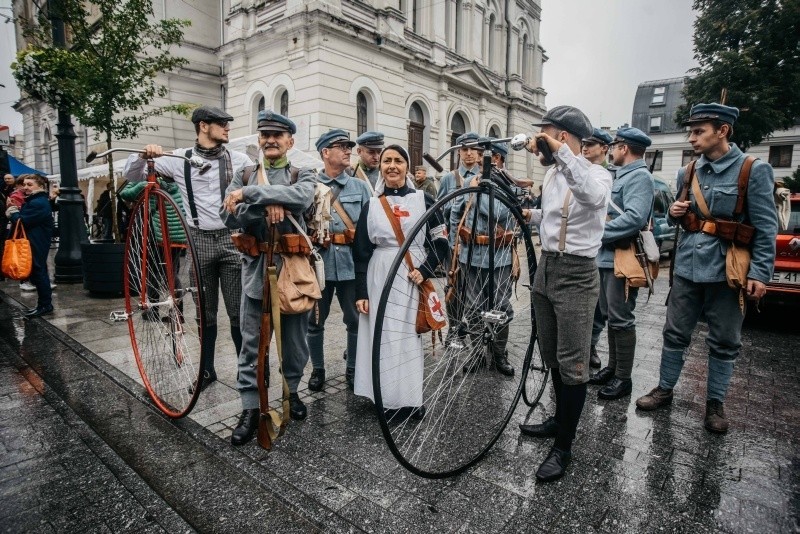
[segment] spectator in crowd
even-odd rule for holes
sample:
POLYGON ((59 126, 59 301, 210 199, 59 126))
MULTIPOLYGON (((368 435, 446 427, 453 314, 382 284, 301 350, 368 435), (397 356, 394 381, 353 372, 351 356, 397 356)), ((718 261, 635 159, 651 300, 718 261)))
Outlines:
POLYGON ((107 240, 113 239, 113 235, 112 231, 113 225, 113 214, 111 196, 111 192, 113 185, 110 181, 106 186, 106 190, 101 194, 97 202, 96 210, 96 214, 100 219, 102 223, 102 239, 107 240))

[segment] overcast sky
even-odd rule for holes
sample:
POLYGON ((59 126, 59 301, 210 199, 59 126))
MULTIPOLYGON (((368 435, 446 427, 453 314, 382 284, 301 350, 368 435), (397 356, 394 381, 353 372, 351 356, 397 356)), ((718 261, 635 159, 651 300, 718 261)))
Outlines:
MULTIPOLYGON (((541 40, 549 59, 544 66, 544 87, 547 92, 546 104, 548 108, 563 104, 573 105, 583 110, 595 126, 617 127, 630 122, 634 95, 638 84, 644 81, 681 76, 695 65, 692 52, 692 26, 695 16, 691 10, 692 0, 542 0, 541 40)), ((0 124, 10 125, 12 134, 22 132, 21 116, 9 107, 20 97, 9 69, 15 47, 13 24, 4 22, 0 16, 0 84, 5 84, 7 88, 0 88, 0 124)), ((9 8, 12 0, 0 0, 0 6, 9 8)), ((10 9, 0 9, 0 14, 10 14, 10 9)))
POLYGON ((541 42, 549 59, 544 65, 543 86, 547 92, 546 103, 548 109, 563 104, 576 106, 585 112, 594 126, 615 128, 631 121, 633 101, 637 86, 644 81, 682 76, 697 63, 693 59, 692 38, 695 15, 691 10, 692 0, 542 0, 541 42))

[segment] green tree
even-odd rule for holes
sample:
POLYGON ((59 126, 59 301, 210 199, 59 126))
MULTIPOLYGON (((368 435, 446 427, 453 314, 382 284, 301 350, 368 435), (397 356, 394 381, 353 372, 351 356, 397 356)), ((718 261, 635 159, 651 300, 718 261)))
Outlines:
POLYGON ((692 70, 696 75, 688 79, 683 92, 686 103, 677 110, 677 118, 680 122, 687 117, 692 104, 703 102, 719 102, 723 88, 728 92, 726 104, 740 108, 740 116, 734 127, 733 141, 744 150, 760 142, 774 131, 792 127, 800 115, 800 61, 800 0, 694 0, 693 9, 700 13, 694 23, 694 56, 700 66, 692 70))
MULTIPOLYGON (((109 149, 114 138, 135 138, 141 131, 156 129, 147 120, 167 112, 188 113, 191 107, 187 105, 152 106, 153 99, 167 95, 167 88, 157 83, 157 75, 182 67, 188 60, 171 55, 170 48, 181 43, 184 28, 191 23, 186 20, 175 19, 155 20, 152 0, 61 0, 52 4, 58 4, 68 38, 67 49, 52 46, 52 28, 46 9, 41 10, 36 20, 22 21, 23 31, 30 44, 18 53, 16 60, 10 67, 21 90, 55 108, 63 107, 83 125, 94 129, 96 140, 104 139, 109 149)), ((108 156, 109 177, 116 185, 113 170, 113 158, 108 156)), ((113 213, 114 235, 118 239, 117 217, 113 213)), ((112 192, 112 207, 116 210, 116 202, 112 192)))
POLYGON ((785 186, 790 189, 791 193, 800 193, 800 166, 798 166, 795 171, 791 176, 785 178, 784 181, 785 186))

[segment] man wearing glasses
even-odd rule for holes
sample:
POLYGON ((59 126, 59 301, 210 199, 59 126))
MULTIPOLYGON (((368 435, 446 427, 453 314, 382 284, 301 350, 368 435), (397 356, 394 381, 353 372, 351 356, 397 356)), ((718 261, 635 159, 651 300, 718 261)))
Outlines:
POLYGON ((636 345, 635 308, 638 288, 627 287, 626 278, 617 278, 614 273, 614 257, 616 248, 628 248, 640 230, 648 224, 653 204, 654 192, 654 181, 643 158, 647 147, 651 144, 650 138, 637 128, 619 128, 611 145, 612 163, 617 166, 616 175, 612 187, 601 247, 596 259, 600 277, 600 293, 594 321, 592 343, 596 343, 604 324, 608 321, 609 362, 607 366, 590 377, 589 384, 605 386, 597 393, 600 400, 611 400, 630 395, 632 388, 631 376, 636 345))
MULTIPOLYGON (((594 127, 592 135, 581 140, 581 154, 593 164, 600 165, 610 172, 613 178, 617 169, 609 164, 607 157, 613 139, 609 133, 594 127)), ((590 367, 599 369, 603 364, 597 352, 596 347, 606 323, 606 316, 602 313, 599 300, 595 309, 590 352, 590 367)))
POLYGON ((217 332, 217 314, 220 285, 230 323, 230 332, 238 357, 242 341, 239 324, 239 311, 241 296, 241 265, 238 252, 233 245, 229 230, 219 216, 225 190, 235 174, 252 163, 245 154, 229 150, 224 146, 229 140, 229 123, 234 118, 217 107, 201 106, 194 110, 191 118, 197 135, 195 146, 189 149, 177 149, 173 153, 189 157, 196 155, 202 157, 206 163, 202 168, 195 168, 176 158, 159 158, 165 153, 160 145, 151 144, 145 146, 142 153, 129 156, 123 174, 131 182, 144 181, 147 173, 145 159, 155 158, 155 167, 158 174, 175 182, 180 190, 189 228, 193 239, 205 288, 205 323, 202 333, 202 352, 206 355, 202 378, 198 387, 203 390, 217 379, 214 363, 217 332))
POLYGON ((343 321, 347 329, 346 370, 346 382, 352 390, 355 371, 356 348, 358 335, 358 313, 355 306, 356 296, 355 268, 351 250, 355 231, 355 222, 359 219, 362 207, 369 201, 371 193, 367 182, 351 176, 346 172, 349 168, 352 149, 355 145, 346 130, 334 129, 325 133, 317 140, 316 145, 324 164, 324 171, 318 175, 318 180, 332 189, 330 236, 320 252, 324 262, 326 282, 321 298, 310 312, 308 340, 313 370, 307 387, 312 391, 321 391, 325 381, 324 350, 325 323, 330 311, 330 306, 335 292, 343 314, 343 321))

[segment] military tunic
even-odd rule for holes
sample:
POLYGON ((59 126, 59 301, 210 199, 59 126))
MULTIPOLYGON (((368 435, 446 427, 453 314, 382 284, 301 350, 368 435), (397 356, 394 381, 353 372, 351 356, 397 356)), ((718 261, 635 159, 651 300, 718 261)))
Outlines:
MULTIPOLYGON (((671 390, 677 383, 692 333, 701 314, 705 316, 709 330, 705 340, 709 349, 708 398, 723 401, 741 345, 741 329, 743 314, 739 307, 739 292, 727 286, 725 271, 725 261, 728 244, 718 237, 700 232, 683 232, 676 246, 673 284, 668 301, 667 317, 663 332, 660 387, 671 390)), ((751 244, 752 258, 747 278, 767 283, 771 279, 774 266, 777 226, 777 218, 772 196, 774 184, 772 168, 764 162, 755 161, 751 170, 743 219, 755 229, 751 244)), ((736 206, 738 177, 746 155, 732 143, 728 152, 713 162, 702 155, 696 164, 696 174, 700 189, 713 217, 730 219, 736 206)), ((680 169, 677 176, 678 196, 683 188, 684 169, 680 169)), ((688 199, 692 202, 690 209, 700 216, 691 188, 688 199)))
MULTIPOLYGON (((320 250, 325 266, 326 286, 322 293, 322 297, 310 312, 308 340, 312 362, 315 369, 324 369, 324 341, 325 323, 329 314, 331 303, 335 292, 343 313, 343 319, 347 332, 347 367, 353 368, 355 364, 358 329, 358 315, 355 305, 355 270, 351 245, 331 243, 329 247, 320 250)), ((368 186, 363 180, 352 177, 344 172, 334 179, 321 172, 318 180, 325 185, 340 191, 337 198, 354 225, 359 219, 362 207, 372 196, 368 186)), ((338 213, 333 207, 332 201, 331 214, 333 219, 330 223, 330 233, 344 233, 347 227, 338 213)))
MULTIPOLYGON (((304 225, 302 214, 313 202, 316 178, 314 169, 301 169, 296 183, 292 184, 289 164, 280 168, 269 168, 266 175, 269 185, 256 184, 257 173, 252 173, 247 186, 242 187, 243 170, 237 171, 225 194, 241 189, 243 193, 243 201, 236 206, 235 213, 231 214, 223 207, 220 211, 220 217, 227 227, 233 229, 241 228, 261 241, 267 241, 272 231, 265 217, 265 207, 271 205, 281 205, 294 216, 300 225, 304 225)), ((266 254, 260 254, 257 258, 241 253, 243 295, 240 312, 243 342, 238 361, 238 372, 237 387, 240 393, 243 410, 258 408, 259 404, 256 376, 256 370, 261 323, 262 302, 266 254)), ((283 373, 291 392, 296 392, 309 356, 307 339, 308 325, 308 314, 285 315, 281 314, 283 361, 283 373)), ((294 226, 286 219, 275 226, 278 233, 296 233, 294 226)), ((280 255, 274 254, 273 260, 280 270, 280 255)))

